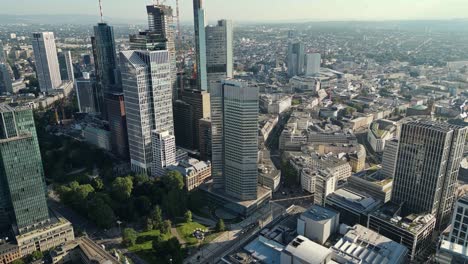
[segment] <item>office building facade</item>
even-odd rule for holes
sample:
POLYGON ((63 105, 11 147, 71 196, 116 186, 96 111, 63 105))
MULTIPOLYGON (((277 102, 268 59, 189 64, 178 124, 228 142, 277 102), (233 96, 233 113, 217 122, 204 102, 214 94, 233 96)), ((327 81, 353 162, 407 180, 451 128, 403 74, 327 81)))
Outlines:
POLYGON ((455 200, 457 178, 462 157, 468 129, 446 123, 436 123, 428 121, 414 121, 403 124, 401 131, 393 185, 392 200, 399 204, 403 203, 403 211, 407 213, 430 213, 436 215, 439 228, 443 228, 449 221, 455 200))
POLYGON ((305 71, 305 75, 308 76, 318 76, 319 72, 320 74, 321 57, 320 53, 312 53, 305 55, 305 67, 304 65, 305 71))
POLYGON ((0 127, 0 214, 0 226, 4 227, 13 225, 13 230, 17 233, 22 234, 48 223, 50 219, 46 201, 45 179, 32 110, 28 108, 13 108, 3 103, 0 107, 1 122, 0 127), (8 219, 8 222, 2 222, 8 219))
POLYGON ((174 112, 174 127, 176 139, 177 146, 188 149, 193 149, 194 145, 194 132, 193 134, 195 128, 193 116, 194 108, 189 104, 181 100, 177 100, 173 102, 174 112))
POLYGON ((160 133, 153 129, 152 134, 153 157, 152 166, 152 176, 164 176, 167 167, 177 164, 176 157, 176 144, 174 135, 170 134, 167 130, 160 133))
POLYGON ((208 87, 207 74, 207 61, 206 54, 207 50, 206 45, 206 35, 205 28, 206 26, 204 4, 204 0, 193 0, 194 24, 195 41, 196 59, 197 85, 199 90, 207 91, 208 87))
POLYGON ((168 50, 170 56, 171 70, 171 77, 173 98, 174 100, 178 97, 177 80, 176 50, 175 45, 174 15, 171 7, 164 5, 147 5, 147 11, 149 28, 149 32, 158 36, 161 38, 161 42, 165 42, 165 49, 168 50))
POLYGON ((234 80, 224 80, 211 92, 212 144, 212 164, 213 177, 215 186, 224 188, 227 194, 239 200, 257 200, 257 182, 258 170, 257 166, 258 154, 258 114, 259 110, 258 87, 251 85, 244 81, 234 80))
POLYGON ((36 69, 39 85, 41 92, 50 92, 54 89, 58 88, 62 83, 59 66, 54 34, 51 32, 43 32, 39 33, 33 33, 32 44, 34 53, 36 69))
POLYGON ((295 42, 297 43, 290 43, 288 47, 287 60, 288 73, 289 77, 291 77, 303 74, 304 72, 305 49, 304 44, 300 42, 295 42))
POLYGON ((171 69, 170 56, 167 50, 152 51, 146 50, 135 50, 133 51, 124 51, 120 53, 123 90, 125 98, 125 105, 130 158, 132 171, 139 172, 151 173, 153 157, 152 138, 152 131, 159 133, 167 131, 170 135, 174 135, 171 76, 171 69))
POLYGON ((78 103, 79 111, 82 113, 98 113, 97 102, 97 90, 96 83, 94 79, 86 78, 79 78, 75 80, 75 85, 78 103))
POLYGON ((199 146, 200 158, 205 161, 210 160, 211 160, 212 157, 211 152, 211 133, 212 135, 211 128, 211 118, 204 118, 199 120, 199 146))
POLYGON ((58 53, 58 59, 60 70, 61 80, 64 81, 70 81, 74 82, 75 78, 74 77, 74 72, 72 60, 71 53, 70 51, 63 51, 58 53))
POLYGON ((109 127, 111 139, 112 152, 120 157, 124 159, 128 159, 129 153, 128 146, 127 123, 126 119, 125 102, 123 93, 119 93, 107 93, 105 100, 105 104, 107 108, 109 127))
POLYGON ((216 85, 216 82, 233 77, 233 28, 232 21, 228 20, 220 20, 216 25, 212 26, 211 25, 206 27, 206 53, 207 71, 208 91, 210 91, 212 85, 216 85))
POLYGON ((7 63, 0 62, 0 93, 13 93, 13 88, 12 81, 8 68, 9 67, 7 63))
POLYGON ((199 125, 200 119, 206 118, 210 116, 211 109, 210 108, 210 95, 207 91, 193 90, 186 89, 181 92, 181 100, 189 104, 193 108, 192 115, 192 121, 194 128, 191 132, 192 132, 193 144, 191 148, 194 149, 200 149, 199 142, 199 125))

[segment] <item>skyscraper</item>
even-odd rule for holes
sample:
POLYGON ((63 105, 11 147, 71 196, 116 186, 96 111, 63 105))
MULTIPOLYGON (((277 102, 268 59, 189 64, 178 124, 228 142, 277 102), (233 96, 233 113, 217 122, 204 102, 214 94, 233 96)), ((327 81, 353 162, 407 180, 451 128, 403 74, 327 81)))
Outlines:
POLYGON ((0 39, 0 63, 3 62, 7 61, 6 60, 6 56, 7 57, 5 52, 4 49, 3 43, 0 39))
POLYGON ((80 113, 97 113, 97 90, 96 83, 94 79, 90 79, 89 74, 85 77, 76 79, 75 86, 76 90, 79 109, 80 113))
POLYGON ((205 26, 206 26, 204 5, 203 4, 203 0, 193 0, 194 21, 195 41, 196 57, 196 61, 197 79, 198 89, 205 91, 208 89, 206 51, 207 53, 206 45, 205 26))
POLYGON ((109 127, 111 134, 111 138, 112 152, 122 158, 127 159, 129 154, 128 146, 127 127, 125 105, 124 97, 123 93, 119 93, 107 93, 105 100, 105 104, 107 108, 109 127))
POLYGON ((71 53, 70 51, 63 51, 58 53, 58 58, 60 70, 61 79, 65 81, 73 81, 75 80, 74 76, 74 72, 72 60, 71 53))
POLYGON ((206 26, 206 51, 207 71, 208 89, 209 91, 212 85, 217 86, 216 82, 233 77, 233 29, 232 22, 228 20, 221 20, 214 26, 206 26))
POLYGON ((169 135, 174 135, 173 123, 172 102, 171 69, 170 56, 168 50, 132 50, 128 51, 121 51, 120 56, 121 60, 122 82, 125 100, 130 158, 132 170, 138 172, 151 172, 153 158, 152 137, 152 132, 162 134, 167 131, 169 135))
POLYGON ((211 150, 212 152, 211 139, 212 134, 211 131, 211 119, 209 116, 208 118, 204 118, 199 120, 199 144, 200 158, 205 161, 210 160, 212 159, 211 150))
POLYGON ((290 43, 288 47, 287 59, 288 75, 291 77, 303 74, 304 72, 305 49, 304 44, 300 42, 295 42, 297 43, 290 43))
POLYGON ((454 202, 457 178, 468 129, 446 123, 436 123, 428 121, 413 121, 406 123, 402 126, 397 155, 392 195, 392 201, 403 205, 403 210, 407 213, 431 213, 436 216, 439 228, 443 228, 449 220, 454 202))
POLYGON ((53 89, 57 88, 62 84, 60 73, 57 52, 54 35, 52 32, 43 32, 41 33, 33 33, 32 43, 35 59, 35 63, 37 75, 41 92, 49 92, 53 89))
POLYGON ((319 53, 312 53, 305 55, 305 75, 308 76, 315 76, 319 74, 320 72, 321 58, 321 54, 319 53))
POLYGON ((192 149, 199 149, 199 119, 206 118, 210 116, 210 95, 207 91, 193 90, 186 89, 181 92, 181 100, 189 104, 193 108, 192 115, 192 122, 195 128, 191 130, 193 141, 192 149))
POLYGON ((13 91, 12 80, 9 72, 8 65, 6 62, 0 62, 0 93, 13 93, 13 91))
POLYGON ((13 224, 16 231, 21 234, 40 225, 45 224, 49 222, 49 214, 46 202, 45 180, 40 151, 36 133, 32 110, 28 108, 13 108, 3 103, 0 107, 0 114, 1 118, 0 127, 0 226, 4 227, 13 224), (10 221, 5 224, 5 220, 10 221))
POLYGON ((258 154, 258 120, 259 102, 258 95, 259 91, 257 86, 249 85, 246 81, 232 80, 224 80, 218 84, 218 86, 212 90, 211 96, 212 124, 212 152, 213 176, 215 187, 219 187, 224 188, 226 193, 231 196, 243 201, 257 199, 257 182, 258 170, 257 166, 258 154))
POLYGON ((153 34, 160 37, 160 41, 165 44, 165 49, 169 51, 170 56, 171 68, 171 77, 173 94, 173 98, 176 99, 178 94, 177 87, 177 72, 176 57, 175 38, 173 14, 173 10, 170 6, 162 5, 148 5, 147 8, 149 31, 153 34))
POLYGON ((107 23, 98 23, 97 26, 94 26, 94 31, 93 54, 95 62, 97 80, 98 84, 101 88, 103 94, 110 92, 121 92, 121 88, 118 84, 117 71, 117 66, 118 66, 114 36, 113 27, 108 25, 107 23))
POLYGON ((194 133, 195 127, 193 117, 194 108, 189 104, 181 100, 177 100, 173 102, 174 112, 174 127, 176 139, 177 146, 188 149, 194 149, 194 133))

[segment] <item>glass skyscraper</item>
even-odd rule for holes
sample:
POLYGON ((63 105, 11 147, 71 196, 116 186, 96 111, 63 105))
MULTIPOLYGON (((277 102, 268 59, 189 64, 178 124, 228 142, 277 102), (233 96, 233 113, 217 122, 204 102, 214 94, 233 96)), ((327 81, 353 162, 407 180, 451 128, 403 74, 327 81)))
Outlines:
POLYGON ((206 48, 206 39, 205 28, 206 26, 204 5, 203 4, 203 0, 193 0, 194 22, 195 40, 196 56, 197 78, 198 89, 205 91, 208 89, 207 71, 206 48))
POLYGON ((10 227, 13 223, 14 230, 20 234, 49 222, 49 214, 46 201, 45 179, 32 110, 28 108, 15 108, 2 104, 0 107, 0 228, 10 227))

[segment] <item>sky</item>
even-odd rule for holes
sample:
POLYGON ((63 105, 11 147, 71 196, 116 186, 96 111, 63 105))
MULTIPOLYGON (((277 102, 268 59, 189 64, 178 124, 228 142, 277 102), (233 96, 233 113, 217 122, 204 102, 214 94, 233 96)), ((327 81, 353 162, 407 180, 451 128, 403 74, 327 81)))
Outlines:
MULTIPOLYGON (((205 0, 205 7, 208 21, 214 21, 220 19, 231 19, 238 22, 275 21, 337 21, 360 20, 407 20, 430 19, 453 19, 468 18, 468 0, 205 0)), ((0 14, 19 14, 23 15, 32 14, 73 14, 98 15, 98 0, 0 0, 0 14)), ((145 20, 145 5, 151 3, 151 0, 103 0, 104 17, 110 17, 114 20, 119 18, 145 20)), ((192 21, 192 0, 179 0, 181 7, 181 21, 192 21)), ((175 4, 175 0, 167 0, 166 4, 175 4)))

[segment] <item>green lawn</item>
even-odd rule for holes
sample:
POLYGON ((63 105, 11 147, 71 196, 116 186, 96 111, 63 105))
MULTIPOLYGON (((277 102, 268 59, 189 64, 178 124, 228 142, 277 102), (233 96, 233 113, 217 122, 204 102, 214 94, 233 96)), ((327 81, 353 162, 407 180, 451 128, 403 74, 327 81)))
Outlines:
MULTIPOLYGON (((154 252, 152 248, 152 242, 156 236, 160 234, 159 230, 153 230, 151 231, 139 233, 135 245, 128 248, 128 250, 136 254, 140 257, 145 260, 149 263, 159 263, 160 260, 156 259, 155 256, 154 252)), ((169 233, 163 236, 165 240, 167 240, 171 238, 171 234, 169 233)))
POLYGON ((192 245, 197 244, 198 240, 193 236, 193 232, 198 228, 203 230, 207 229, 205 226, 200 224, 196 222, 192 222, 188 223, 179 223, 177 226, 177 231, 181 237, 185 240, 187 244, 192 245))

